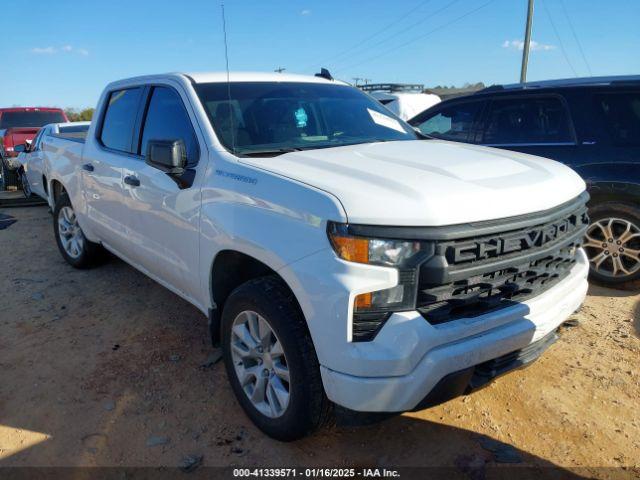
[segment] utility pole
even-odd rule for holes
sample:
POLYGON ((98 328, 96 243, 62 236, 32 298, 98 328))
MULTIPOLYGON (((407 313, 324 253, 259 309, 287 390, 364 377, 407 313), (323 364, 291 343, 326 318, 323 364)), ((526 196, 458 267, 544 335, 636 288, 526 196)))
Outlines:
POLYGON ((283 67, 279 67, 275 69, 274 72, 281 73, 287 69, 283 67))
POLYGON ((359 86, 359 82, 364 79, 360 77, 354 77, 352 78, 355 82, 355 86, 357 87, 359 86))
POLYGON ((525 38, 523 48, 522 66, 521 67, 520 83, 524 83, 526 82, 529 54, 531 39, 531 33, 534 10, 534 0, 528 0, 528 6, 526 26, 525 34, 525 38))

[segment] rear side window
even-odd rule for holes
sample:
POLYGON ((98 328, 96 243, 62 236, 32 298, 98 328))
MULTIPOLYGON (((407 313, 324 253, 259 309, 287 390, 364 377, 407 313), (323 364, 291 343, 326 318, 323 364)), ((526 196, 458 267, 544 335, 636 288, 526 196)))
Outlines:
POLYGON ((129 153, 133 153, 132 144, 133 131, 135 126, 136 116, 142 92, 142 88, 139 87, 135 88, 120 90, 111 92, 106 110, 102 127, 100 139, 103 145, 112 149, 129 153))
POLYGON ((597 105, 604 115, 606 124, 612 138, 613 144, 624 146, 635 146, 640 145, 640 92, 629 92, 627 93, 609 93, 596 95, 595 98, 597 105))
POLYGON ((561 100, 555 97, 534 97, 530 98, 520 98, 498 99, 491 102, 485 126, 483 143, 490 145, 503 145, 565 143, 574 141, 571 131, 568 114, 561 100))
POLYGON ((149 140, 182 140, 185 144, 187 155, 187 166, 194 166, 198 161, 198 146, 196 137, 189 117, 179 94, 169 87, 155 87, 152 93, 145 120, 140 148, 140 154, 145 157, 149 140))
POLYGON ((435 137, 440 138, 457 141, 468 141, 476 118, 483 104, 481 101, 458 103, 454 105, 440 109, 438 112, 425 119, 414 122, 410 122, 415 126, 424 134, 435 137))

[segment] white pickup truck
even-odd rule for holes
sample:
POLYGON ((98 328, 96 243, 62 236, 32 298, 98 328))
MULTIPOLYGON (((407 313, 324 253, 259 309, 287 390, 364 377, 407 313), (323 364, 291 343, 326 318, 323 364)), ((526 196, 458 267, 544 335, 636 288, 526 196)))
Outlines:
POLYGON ((366 94, 330 78, 272 74, 224 73, 174 74, 138 77, 109 84, 102 95, 85 142, 52 137, 43 145, 50 165, 46 184, 59 251, 70 264, 81 269, 95 264, 103 247, 199 308, 208 318, 213 342, 221 346, 229 379, 240 404, 259 428, 276 439, 291 440, 305 436, 325 423, 336 412, 399 412, 425 408, 481 387, 493 378, 535 360, 555 339, 555 329, 584 302, 589 264, 580 246, 587 223, 585 185, 578 175, 565 166, 546 159, 494 149, 419 138, 419 134, 366 94))

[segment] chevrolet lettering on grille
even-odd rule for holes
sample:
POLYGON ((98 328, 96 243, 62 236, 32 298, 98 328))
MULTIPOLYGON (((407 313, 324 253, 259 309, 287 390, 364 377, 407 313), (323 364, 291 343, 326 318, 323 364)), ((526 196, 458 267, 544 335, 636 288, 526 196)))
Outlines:
POLYGON ((572 232, 578 227, 589 222, 585 214, 573 214, 567 218, 510 234, 508 233, 455 244, 450 247, 449 253, 450 259, 454 264, 496 257, 505 254, 541 247, 560 239, 572 232))

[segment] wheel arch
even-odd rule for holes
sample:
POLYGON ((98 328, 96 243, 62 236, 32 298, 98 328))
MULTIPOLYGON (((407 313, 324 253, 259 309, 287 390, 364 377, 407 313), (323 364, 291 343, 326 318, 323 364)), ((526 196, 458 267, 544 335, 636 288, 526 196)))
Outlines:
POLYGON ((290 290, 297 306, 302 314, 304 314, 294 291, 285 279, 276 269, 254 256, 235 249, 223 249, 217 253, 212 262, 209 277, 209 292, 211 296, 211 303, 212 307, 209 311, 209 328, 213 344, 218 345, 221 338, 221 318, 225 303, 232 292, 239 286, 251 280, 262 277, 273 276, 279 279, 286 288, 290 290))
POLYGON ((52 192, 49 195, 50 201, 50 205, 53 210, 58 200, 63 193, 68 193, 62 182, 55 178, 50 180, 50 186, 44 189, 48 192, 52 192))
POLYGON ((589 207, 608 202, 623 203, 638 207, 640 206, 640 184, 632 182, 593 181, 589 183, 589 192, 590 196, 589 207))

